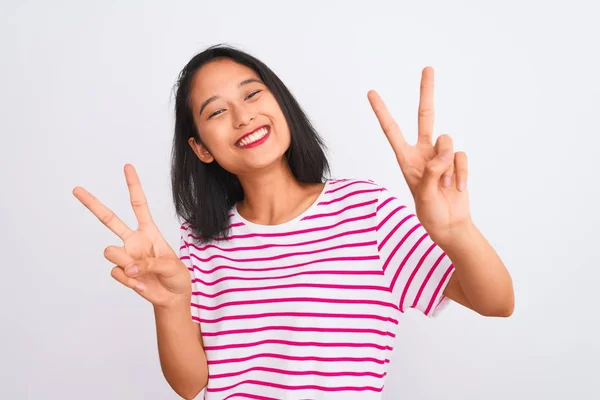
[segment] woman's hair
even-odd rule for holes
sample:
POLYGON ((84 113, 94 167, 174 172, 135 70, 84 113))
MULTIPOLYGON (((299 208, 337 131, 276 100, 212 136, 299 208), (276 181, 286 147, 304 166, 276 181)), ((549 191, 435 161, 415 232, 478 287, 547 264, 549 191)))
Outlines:
POLYGON ((194 121, 190 98, 191 84, 195 74, 202 66, 216 59, 228 58, 255 71, 274 96, 281 109, 289 127, 291 139, 289 147, 285 153, 285 158, 293 174, 298 181, 306 183, 322 183, 330 169, 324 150, 325 145, 298 103, 289 90, 274 72, 262 62, 251 55, 227 45, 216 45, 208 48, 193 57, 181 71, 176 85, 174 138, 172 152, 171 175, 172 192, 177 215, 190 225, 195 237, 199 243, 228 236, 229 213, 234 205, 244 198, 243 189, 237 177, 220 166, 216 160, 209 164, 200 161, 188 143, 189 138, 193 137, 200 144, 200 136, 194 121))

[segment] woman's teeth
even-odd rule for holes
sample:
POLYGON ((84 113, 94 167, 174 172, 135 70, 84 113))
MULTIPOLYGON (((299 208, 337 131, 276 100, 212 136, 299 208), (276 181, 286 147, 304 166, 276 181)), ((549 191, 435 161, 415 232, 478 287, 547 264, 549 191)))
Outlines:
POLYGON ((268 128, 264 127, 253 133, 252 134, 245 137, 238 142, 239 147, 240 146, 246 146, 262 138, 268 133, 268 128))

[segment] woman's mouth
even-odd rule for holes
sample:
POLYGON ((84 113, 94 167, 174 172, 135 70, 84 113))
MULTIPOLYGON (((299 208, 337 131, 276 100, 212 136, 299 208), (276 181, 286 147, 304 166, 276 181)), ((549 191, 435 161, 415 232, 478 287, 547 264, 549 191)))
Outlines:
POLYGON ((249 148, 257 146, 265 142, 270 134, 270 126, 264 126, 249 134, 244 136, 236 142, 236 146, 242 148, 249 148))

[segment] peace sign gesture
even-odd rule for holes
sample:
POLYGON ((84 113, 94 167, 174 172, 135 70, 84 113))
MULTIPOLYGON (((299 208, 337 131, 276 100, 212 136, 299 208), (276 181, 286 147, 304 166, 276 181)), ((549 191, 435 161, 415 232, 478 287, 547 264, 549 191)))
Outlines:
POLYGON ((112 277, 124 285, 132 289, 156 306, 169 306, 185 302, 189 303, 191 294, 191 284, 189 271, 163 237, 153 221, 138 175, 132 165, 126 164, 124 169, 126 180, 129 190, 131 203, 138 222, 138 230, 132 230, 108 208, 86 190, 80 187, 73 188, 73 195, 90 210, 102 223, 123 240, 123 247, 110 246, 105 249, 104 255, 108 260, 116 265, 111 272, 112 277))
POLYGON ((408 145, 398 125, 387 109, 379 95, 374 91, 369 91, 368 99, 385 134, 395 153, 398 163, 415 201, 417 217, 434 241, 439 244, 450 241, 453 230, 471 222, 468 195, 466 187, 467 175, 467 158, 464 152, 454 153, 452 138, 447 135, 440 135, 433 146, 434 104, 433 97, 434 89, 434 73, 431 67, 423 68, 420 92, 420 100, 418 112, 418 139, 416 145, 408 145))

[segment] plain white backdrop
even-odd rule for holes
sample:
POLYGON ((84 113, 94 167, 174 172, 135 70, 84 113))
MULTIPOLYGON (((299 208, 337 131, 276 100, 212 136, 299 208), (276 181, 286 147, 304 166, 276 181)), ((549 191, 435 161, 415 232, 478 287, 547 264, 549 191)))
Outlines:
POLYGON ((110 265, 103 257, 104 247, 121 242, 70 194, 74 185, 84 186, 135 227, 122 170, 126 161, 136 165, 157 224, 173 246, 178 246, 178 223, 171 200, 169 167, 173 122, 173 86, 180 70, 197 51, 221 41, 251 52, 271 67, 291 89, 329 146, 334 177, 363 177, 380 182, 412 205, 412 199, 391 150, 368 103, 366 93, 371 87, 379 91, 411 143, 415 142, 420 70, 430 64, 436 71, 436 134, 448 133, 469 157, 469 184, 474 221, 502 257, 514 279, 517 309, 510 319, 487 319, 454 304, 434 321, 410 311, 402 319, 384 399, 590 399, 600 397, 597 365, 600 358, 598 315, 600 188, 598 109, 600 105, 597 8, 594 2, 505 1, 493 4, 474 1, 401 2, 397 1, 214 2, 194 1, 137 1, 70 2, 4 1, 0 7, 0 116, 2 205, 0 215, 2 275, 0 281, 0 399, 177 399, 160 372, 151 305, 109 277, 110 265))

